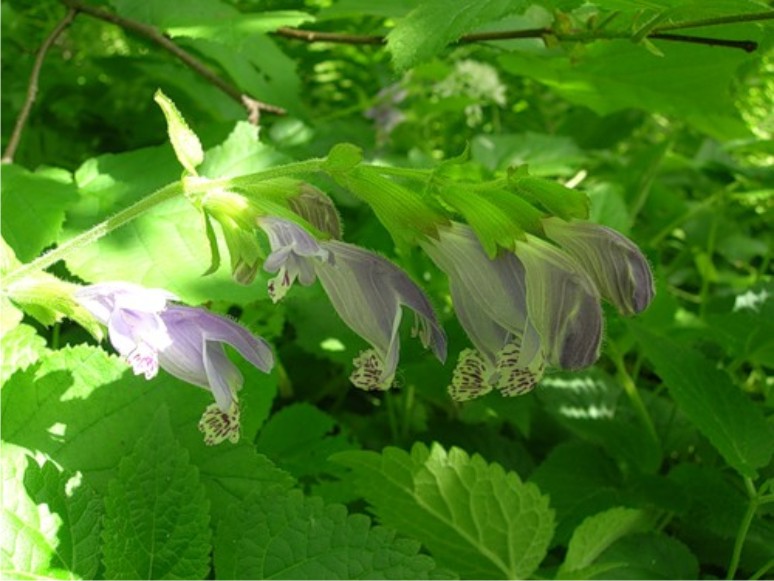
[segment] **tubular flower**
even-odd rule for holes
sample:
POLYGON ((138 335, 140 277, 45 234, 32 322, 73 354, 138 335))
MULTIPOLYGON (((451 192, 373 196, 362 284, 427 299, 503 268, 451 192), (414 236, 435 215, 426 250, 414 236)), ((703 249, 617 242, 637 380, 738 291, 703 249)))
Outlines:
POLYGON ((593 364, 599 356, 603 326, 603 315, 597 290, 592 281, 582 268, 569 256, 548 242, 527 234, 527 241, 517 243, 516 254, 524 265, 527 294, 527 307, 530 317, 540 337, 548 362, 554 366, 572 370, 579 369, 593 364))
POLYGON ((208 389, 213 393, 216 403, 207 408, 199 425, 207 444, 216 444, 227 438, 233 442, 239 440, 239 410, 235 393, 243 386, 243 376, 226 355, 223 345, 227 343, 260 370, 268 373, 273 365, 273 356, 267 343, 233 321, 204 310, 170 303, 178 298, 171 293, 160 289, 148 289, 131 283, 113 282, 90 285, 76 292, 76 299, 99 321, 108 327, 110 341, 119 353, 132 367, 135 373, 150 379, 158 373, 159 367, 186 382, 208 389))
POLYGON ((439 268, 448 275, 453 304, 458 319, 476 348, 462 350, 449 391, 454 399, 462 401, 481 396, 496 388, 506 395, 519 395, 532 389, 542 376, 545 367, 544 354, 537 330, 530 319, 527 308, 527 291, 524 266, 514 254, 503 253, 493 260, 489 259, 472 229, 464 224, 453 222, 450 228, 439 229, 439 240, 427 239, 421 246, 439 268))
POLYGON ((653 277, 647 260, 637 246, 630 240, 613 229, 593 223, 577 221, 568 222, 553 216, 543 220, 543 226, 547 236, 558 244, 580 264, 593 280, 602 296, 614 304, 623 315, 631 315, 641 312, 648 306, 654 296, 653 277))
MULTIPOLYGON (((302 284, 310 283, 318 277, 332 304, 343 321, 374 347, 361 353, 353 362, 355 367, 350 379, 355 386, 368 390, 387 389, 392 385, 398 362, 400 344, 398 331, 402 316, 401 305, 409 306, 416 314, 414 335, 419 337, 425 347, 430 347, 439 360, 444 361, 446 354, 446 337, 436 318, 429 300, 407 274, 384 258, 353 245, 338 241, 315 241, 303 228, 292 222, 277 218, 259 219, 259 225, 268 233, 272 251, 263 267, 269 272, 292 273, 281 281, 287 281, 285 292, 295 279, 293 272, 304 273, 298 277, 302 284)), ((278 296, 272 289, 277 284, 275 279, 269 283, 269 293, 278 296)))

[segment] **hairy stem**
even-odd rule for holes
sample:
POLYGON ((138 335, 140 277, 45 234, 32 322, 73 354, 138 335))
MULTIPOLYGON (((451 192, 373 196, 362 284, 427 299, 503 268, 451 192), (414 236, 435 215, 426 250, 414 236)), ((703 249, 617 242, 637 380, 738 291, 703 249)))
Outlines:
POLYGON ((37 271, 45 269, 65 258, 71 253, 92 243, 141 215, 156 205, 183 194, 183 185, 179 182, 175 182, 164 187, 88 230, 62 244, 53 250, 22 266, 12 271, 3 277, 3 289, 8 289, 12 284, 21 280, 26 276, 37 271))
POLYGON ((21 136, 37 96, 38 90, 38 83, 43 63, 49 49, 64 30, 71 24, 77 13, 76 9, 71 7, 44 41, 40 47, 36 55, 28 84, 26 97, 5 151, 2 157, 2 163, 12 163, 20 142, 21 136))

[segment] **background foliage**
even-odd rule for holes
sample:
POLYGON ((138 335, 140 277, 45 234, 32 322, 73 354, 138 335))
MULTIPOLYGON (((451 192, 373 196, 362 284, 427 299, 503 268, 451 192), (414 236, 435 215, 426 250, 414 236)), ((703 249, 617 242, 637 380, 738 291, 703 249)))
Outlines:
MULTIPOLYGON (((551 373, 528 395, 510 400, 494 394, 460 405, 446 395, 456 355, 469 344, 451 311, 446 280, 417 249, 398 249, 371 209, 332 179, 315 179, 341 210, 347 240, 392 257, 428 290, 450 336, 449 364, 443 367, 413 343, 405 342, 397 387, 378 395, 354 389, 347 380, 352 360, 364 343, 340 322, 318 286, 294 289, 283 303, 271 305, 263 276, 247 287, 234 284, 226 267, 204 278, 210 256, 201 220, 186 199, 172 200, 57 264, 50 272, 73 282, 124 280, 172 290, 186 301, 228 314, 274 344, 279 364, 269 377, 243 364, 243 440, 206 448, 195 426, 211 395, 163 374, 148 383, 71 321, 21 315, 2 297, 2 570, 10 577, 101 578, 762 578, 774 571, 774 383, 774 290, 770 264, 774 215, 771 7, 761 1, 471 0, 197 0, 191 2, 111 0, 98 7, 156 28, 247 95, 287 110, 287 116, 262 113, 259 142, 242 106, 147 38, 83 12, 47 53, 35 105, 12 164, 2 166, 2 235, 24 263, 181 176, 153 95, 158 87, 172 98, 206 145, 206 176, 236 176, 285 162, 323 156, 338 142, 356 143, 372 163, 462 172, 469 180, 486 179, 527 163, 531 175, 572 185, 589 195, 592 219, 629 235, 648 254, 657 282, 657 297, 645 315, 626 321, 609 309, 603 357, 594 368, 576 374, 551 373), (756 51, 657 39, 658 26, 717 18, 726 24, 691 28, 685 34, 758 43, 756 51), (308 43, 273 32, 297 26, 352 35, 386 35, 386 44, 308 43), (547 28, 542 37, 454 43, 465 34, 547 28), (443 165, 468 151, 465 164, 443 165)), ((60 1, 2 1, 2 139, 6 145, 25 97, 36 50, 68 9, 60 1)))

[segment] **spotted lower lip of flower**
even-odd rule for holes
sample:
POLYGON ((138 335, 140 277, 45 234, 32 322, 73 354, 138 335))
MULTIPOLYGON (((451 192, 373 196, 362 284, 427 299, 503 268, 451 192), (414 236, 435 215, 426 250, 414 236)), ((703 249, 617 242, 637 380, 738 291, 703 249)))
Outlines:
POLYGON ((110 340, 116 349, 132 366, 136 374, 142 374, 150 380, 157 372, 159 367, 182 380, 212 391, 220 415, 208 409, 200 424, 208 443, 217 443, 227 438, 233 441, 238 438, 239 416, 236 394, 243 384, 243 376, 225 353, 224 344, 229 344, 258 369, 268 373, 273 365, 273 356, 267 343, 231 320, 202 309, 167 303, 175 296, 160 289, 148 289, 128 283, 102 283, 85 287, 76 293, 76 299, 99 320, 108 326, 110 340))
POLYGON ((613 229, 589 222, 575 221, 568 222, 555 217, 543 219, 544 229, 548 237, 562 246, 564 250, 580 263, 593 280, 602 296, 612 302, 623 315, 631 315, 641 312, 649 305, 654 295, 653 276, 647 260, 640 250, 632 241, 613 229))
POLYGON ((446 356, 446 337, 425 294, 402 270, 389 261, 373 253, 353 245, 338 241, 330 241, 320 243, 334 258, 333 262, 319 261, 314 262, 315 271, 332 304, 343 321, 374 347, 363 352, 353 361, 355 368, 349 379, 355 386, 367 390, 386 390, 392 385, 399 357, 399 328, 402 317, 402 306, 407 306, 415 312, 414 335, 419 337, 424 347, 430 347, 438 359, 443 362, 446 356))
POLYGON ((481 396, 496 388, 504 395, 524 394, 535 386, 542 376, 545 365, 539 337, 527 313, 525 269, 515 255, 504 253, 494 259, 489 259, 472 229, 467 225, 455 222, 448 228, 439 229, 439 240, 427 239, 421 246, 439 268, 449 276, 451 297, 457 317, 476 348, 462 351, 449 388, 450 395, 459 402, 481 396))
POLYGON ((258 224, 267 235, 272 251, 264 263, 264 270, 271 273, 277 273, 277 276, 269 281, 268 290, 270 298, 275 303, 282 299, 297 279, 302 285, 307 286, 313 283, 315 279, 313 260, 328 261, 333 260, 327 250, 323 249, 315 239, 304 229, 292 221, 281 218, 267 216, 258 219, 258 224))

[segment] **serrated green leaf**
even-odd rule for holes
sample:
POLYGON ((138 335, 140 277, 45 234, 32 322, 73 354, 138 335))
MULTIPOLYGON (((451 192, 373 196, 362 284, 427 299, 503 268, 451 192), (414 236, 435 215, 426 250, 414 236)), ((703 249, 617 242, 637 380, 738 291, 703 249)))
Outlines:
POLYGON ((102 548, 106 579, 203 579, 208 572, 211 547, 209 504, 197 470, 190 462, 188 452, 175 440, 166 406, 162 406, 150 423, 146 435, 137 441, 131 453, 121 461, 117 476, 109 484, 105 501, 105 512, 102 548))
POLYGON ((0 516, 1 539, 0 568, 4 578, 54 578, 61 579, 94 578, 98 567, 99 522, 101 511, 99 500, 89 488, 74 481, 69 485, 70 475, 62 472, 49 462, 41 465, 24 449, 4 442, 0 447, 0 463, 2 467, 2 512, 0 516))
POLYGON ((34 328, 25 324, 20 324, 0 337, 0 384, 4 384, 7 379, 17 370, 24 369, 36 361, 40 355, 45 350, 46 342, 44 338, 38 334, 34 328))
POLYGON ((65 218, 65 211, 78 199, 70 172, 43 170, 33 173, 19 166, 5 163, 0 174, 2 194, 0 198, 0 212, 2 233, 3 237, 14 250, 16 255, 21 262, 28 262, 37 257, 41 251, 57 240, 65 218))
POLYGON ((405 70, 435 55, 445 46, 467 33, 484 24, 526 7, 528 3, 518 0, 426 0, 399 21, 387 37, 387 47, 392 54, 395 67, 399 70, 405 70))
POLYGON ((287 407, 274 414, 263 427, 256 442, 256 450, 265 455, 279 466, 287 470, 297 478, 324 473, 330 473, 341 468, 327 460, 332 454, 356 447, 344 433, 330 433, 339 426, 333 418, 312 405, 305 403, 299 403, 287 407))
POLYGON ((587 195, 580 191, 568 188, 557 182, 541 178, 531 177, 518 177, 509 182, 516 192, 526 199, 541 205, 550 213, 565 220, 588 218, 590 203, 587 195))
POLYGON ((774 429, 765 419, 760 408, 755 406, 733 383, 729 376, 700 354, 677 343, 663 335, 638 326, 632 326, 646 357, 653 363, 655 371, 664 381, 677 405, 718 450, 730 466, 746 477, 755 478, 758 470, 768 464, 774 451, 774 429))
POLYGON ((3 439, 47 454, 60 465, 72 472, 82 472, 86 481, 100 493, 106 492, 108 481, 116 476, 121 459, 131 452, 132 446, 145 432, 149 420, 160 406, 166 405, 173 410, 170 416, 176 438, 187 448, 192 463, 197 466, 213 507, 213 519, 223 514, 228 505, 243 498, 259 484, 269 482, 285 487, 293 486, 293 479, 255 451, 249 442, 253 439, 271 404, 276 388, 276 375, 269 376, 241 361, 236 362, 245 377, 245 387, 241 390, 243 442, 237 445, 206 446, 197 427, 201 414, 212 401, 212 395, 207 391, 180 381, 162 372, 152 381, 132 375, 126 363, 98 348, 81 346, 44 354, 36 364, 10 378, 1 391, 3 439))
POLYGON ((197 175, 196 168, 204 159, 204 152, 199 138, 188 125, 180 112, 175 105, 161 90, 157 90, 154 96, 154 100, 161 108, 166 118, 169 138, 178 160, 189 175, 197 175))
MULTIPOLYGON (((571 102, 587 106, 602 115, 627 108, 636 108, 677 117, 718 138, 743 137, 747 132, 732 102, 730 89, 736 70, 744 63, 755 57, 740 50, 713 51, 712 58, 707 58, 707 46, 652 40, 653 44, 663 53, 663 57, 655 56, 644 47, 627 40, 610 40, 586 45, 581 52, 558 52, 553 48, 537 52, 515 51, 500 57, 500 63, 508 72, 533 78, 548 86, 571 102)), ((724 37, 757 39, 761 32, 754 26, 723 26, 724 37)), ((713 34, 720 33, 713 27, 713 34)))
MULTIPOLYGON (((55 553, 57 543, 56 536, 60 523, 45 505, 38 506, 28 496, 22 485, 23 475, 29 462, 35 462, 23 449, 3 443, 0 447, 0 462, 2 466, 2 512, 0 512, 0 523, 3 533, 0 537, 0 570, 4 578, 44 576, 49 573, 49 564, 55 553)), ((52 576, 60 578, 68 578, 60 572, 52 576)))
POLYGON ((352 469, 356 487, 369 503, 381 522, 421 541, 440 565, 458 572, 462 578, 526 578, 532 574, 545 555, 554 530, 553 511, 549 508, 548 500, 535 485, 523 483, 515 473, 507 473, 497 464, 488 464, 478 455, 471 456, 456 447, 447 452, 437 444, 430 449, 417 442, 410 453, 394 448, 386 448, 381 454, 363 451, 342 452, 332 458, 352 469))
MULTIPOLYGON (((203 220, 199 212, 182 196, 164 203, 107 236, 69 255, 66 261, 69 270, 88 282, 122 280, 153 288, 163 288, 175 293, 186 302, 196 304, 211 300, 228 300, 232 303, 248 303, 265 295, 265 285, 259 281, 250 286, 235 285, 228 268, 222 268, 211 276, 203 277, 211 256, 203 220)), ((71 237, 112 215, 179 177, 179 168, 167 149, 151 148, 118 155, 108 155, 89 160, 76 173, 81 201, 69 211, 64 239, 71 237), (154 172, 146 171, 153 166, 154 172)), ((249 158, 256 172, 263 162, 272 163, 272 156, 261 157, 256 155, 249 158)), ((228 255, 224 243, 220 248, 221 256, 228 255)))
POLYGON ((255 492, 242 504, 233 508, 219 526, 215 541, 215 567, 218 578, 249 579, 424 579, 432 576, 436 565, 429 557, 417 554, 420 547, 419 542, 395 538, 395 532, 383 527, 371 527, 370 519, 363 515, 348 515, 343 505, 325 505, 320 498, 306 498, 299 490, 287 492, 255 492))
POLYGON ((581 570, 589 566, 612 544, 622 537, 648 528, 648 521, 643 511, 629 508, 616 507, 586 519, 576 528, 570 541, 565 559, 559 570, 559 578, 574 578, 577 570, 581 570))
POLYGON ((84 579, 95 578, 98 572, 101 523, 103 508, 101 500, 90 486, 83 481, 80 474, 73 475, 62 471, 50 461, 46 461, 42 466, 34 462, 30 462, 24 476, 24 486, 33 501, 39 505, 43 504, 62 521, 58 530, 55 562, 60 563, 62 567, 84 579))

